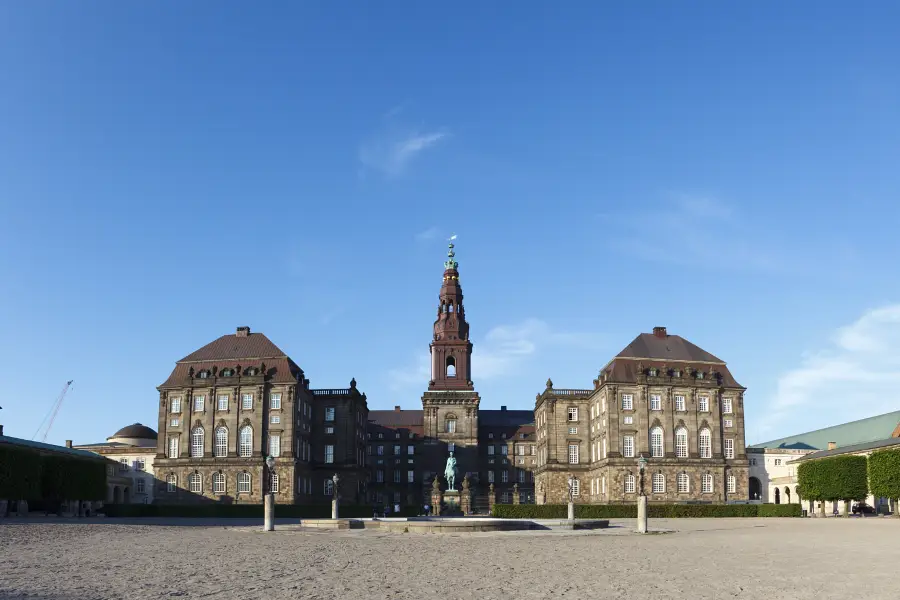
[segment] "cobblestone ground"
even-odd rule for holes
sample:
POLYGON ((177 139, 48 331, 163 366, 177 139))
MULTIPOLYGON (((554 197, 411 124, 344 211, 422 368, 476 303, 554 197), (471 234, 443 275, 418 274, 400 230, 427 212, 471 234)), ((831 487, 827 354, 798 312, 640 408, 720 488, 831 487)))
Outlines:
POLYGON ((524 532, 429 535, 379 533, 375 531, 305 531, 287 527, 273 533, 262 533, 259 526, 181 522, 178 526, 76 521, 61 523, 8 523, 0 525, 0 598, 55 600, 186 598, 297 599, 355 598, 392 599, 580 598, 679 599, 723 598, 782 599, 897 599, 900 588, 896 578, 900 519, 873 518, 865 519, 714 519, 652 521, 650 525, 672 533, 642 536, 631 533, 633 523, 614 521, 611 529, 600 532, 524 532))

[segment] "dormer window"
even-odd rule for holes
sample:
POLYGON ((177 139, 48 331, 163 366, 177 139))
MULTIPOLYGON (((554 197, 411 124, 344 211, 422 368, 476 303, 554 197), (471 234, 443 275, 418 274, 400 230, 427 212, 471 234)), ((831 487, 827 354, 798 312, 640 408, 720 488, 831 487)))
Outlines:
POLYGON ((704 379, 704 373, 701 371, 696 371, 696 378, 699 379, 704 379))
POLYGON ((253 376, 257 375, 258 371, 256 368, 248 368, 246 371, 246 375, 249 376, 253 376))
POLYGON ((234 370, 232 369, 223 369, 220 373, 221 377, 233 377, 234 375, 234 370))
POLYGON ((200 372, 199 371, 198 377, 201 379, 205 379, 209 377, 209 371, 205 370, 200 372))
POLYGON ((649 376, 654 377, 656 377, 658 373, 657 369, 655 368, 650 368, 649 371, 649 376))
POLYGON ((681 370, 675 369, 672 372, 672 376, 676 378, 680 378, 681 376, 681 370))

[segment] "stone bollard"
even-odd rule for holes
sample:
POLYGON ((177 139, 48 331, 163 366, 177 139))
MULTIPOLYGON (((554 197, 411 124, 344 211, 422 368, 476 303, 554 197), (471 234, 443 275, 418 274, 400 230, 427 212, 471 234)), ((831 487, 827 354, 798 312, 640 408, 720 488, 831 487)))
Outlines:
POLYGON ((648 511, 647 496, 639 496, 637 504, 637 533, 648 533, 648 511))
POLYGON ((265 494, 264 501, 264 531, 274 531, 274 494, 265 494))
POLYGON ((336 496, 332 499, 332 503, 331 518, 334 519, 338 519, 339 510, 338 507, 338 499, 336 496))
POLYGON ((568 520, 572 521, 575 517, 575 513, 574 502, 570 500, 568 503, 568 509, 567 516, 568 520))

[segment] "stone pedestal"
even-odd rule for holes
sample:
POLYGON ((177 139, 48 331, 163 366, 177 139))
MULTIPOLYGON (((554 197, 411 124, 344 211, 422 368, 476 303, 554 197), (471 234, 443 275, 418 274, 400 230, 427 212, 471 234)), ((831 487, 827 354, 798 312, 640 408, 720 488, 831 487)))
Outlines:
POLYGON ((637 533, 647 533, 648 529, 648 511, 647 496, 639 496, 637 503, 637 533))
POLYGON ((269 493, 264 496, 264 531, 274 531, 274 494, 269 493))
POLYGON ((465 515, 470 515, 472 512, 472 498, 468 475, 463 479, 461 496, 459 498, 459 504, 461 512, 465 515))
POLYGON ((441 516, 442 511, 441 506, 443 500, 439 482, 437 478, 435 478, 432 485, 431 497, 432 513, 436 516, 441 516))
POLYGON ((451 515, 461 511, 461 498, 462 494, 456 490, 446 490, 443 494, 443 501, 446 505, 446 509, 445 513, 451 515))

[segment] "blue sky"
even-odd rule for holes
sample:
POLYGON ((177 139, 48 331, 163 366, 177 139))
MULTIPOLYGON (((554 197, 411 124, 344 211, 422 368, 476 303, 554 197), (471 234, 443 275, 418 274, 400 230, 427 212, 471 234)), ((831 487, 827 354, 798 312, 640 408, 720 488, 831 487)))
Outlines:
POLYGON ((739 7, 722 2, 552 3, 363 3, 111 2, 0 4, 0 358, 5 367, 0 417, 7 434, 30 439, 67 379, 75 380, 47 441, 96 442, 135 420, 156 427, 159 386, 179 358, 241 324, 265 333, 302 366, 316 387, 340 387, 355 376, 373 408, 419 407, 447 236, 458 233, 458 257, 475 350, 472 373, 485 407, 530 408, 549 375, 558 387, 588 387, 600 368, 639 333, 661 324, 725 359, 746 392, 747 443, 900 409, 898 234, 900 59, 897 3, 765 2, 739 7))

